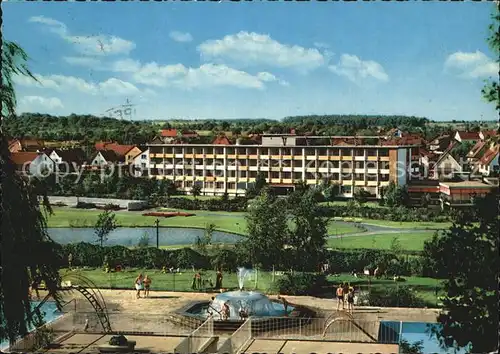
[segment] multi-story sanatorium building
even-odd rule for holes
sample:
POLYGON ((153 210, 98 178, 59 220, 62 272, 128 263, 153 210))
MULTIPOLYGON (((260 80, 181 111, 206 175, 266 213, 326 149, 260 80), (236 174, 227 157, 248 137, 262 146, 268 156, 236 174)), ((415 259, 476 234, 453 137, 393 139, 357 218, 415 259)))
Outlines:
POLYGON ((309 185, 319 184, 324 178, 329 178, 331 182, 339 185, 341 196, 351 197, 357 188, 363 188, 377 198, 381 196, 381 189, 393 181, 399 185, 405 185, 411 177, 409 168, 413 149, 418 149, 413 145, 310 145, 315 141, 331 141, 335 138, 341 139, 346 137, 306 137, 279 135, 262 136, 262 142, 258 145, 244 145, 237 142, 236 145, 204 144, 174 144, 152 143, 148 145, 150 161, 149 173, 152 178, 173 180, 179 189, 189 192, 194 184, 200 184, 203 194, 214 195, 243 195, 247 187, 254 182, 259 173, 263 173, 271 186, 284 192, 291 188, 298 181, 304 181, 309 185))

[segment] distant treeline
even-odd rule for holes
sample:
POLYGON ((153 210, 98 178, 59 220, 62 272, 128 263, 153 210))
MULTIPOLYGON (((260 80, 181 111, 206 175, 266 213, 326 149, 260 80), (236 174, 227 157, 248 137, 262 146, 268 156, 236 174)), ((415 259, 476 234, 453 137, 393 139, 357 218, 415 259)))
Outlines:
MULTIPOLYGON (((152 120, 134 121, 121 120, 110 118, 74 114, 60 117, 37 113, 25 113, 16 117, 6 118, 3 122, 4 131, 11 137, 20 138, 34 138, 46 140, 61 141, 75 140, 92 142, 97 141, 115 141, 125 144, 143 144, 148 142, 163 128, 176 128, 182 131, 204 131, 210 135, 214 135, 231 132, 235 135, 241 134, 284 133, 290 133, 293 128, 297 134, 311 133, 317 135, 374 135, 380 133, 380 129, 385 130, 397 127, 403 130, 421 134, 428 139, 447 131, 451 131, 460 122, 454 121, 449 124, 434 124, 426 118, 409 116, 342 115, 316 115, 287 117, 280 121, 267 119, 172 120, 161 122, 152 120)), ((478 123, 464 122, 467 128, 478 129, 478 123)), ((208 141, 209 137, 204 138, 208 141)))

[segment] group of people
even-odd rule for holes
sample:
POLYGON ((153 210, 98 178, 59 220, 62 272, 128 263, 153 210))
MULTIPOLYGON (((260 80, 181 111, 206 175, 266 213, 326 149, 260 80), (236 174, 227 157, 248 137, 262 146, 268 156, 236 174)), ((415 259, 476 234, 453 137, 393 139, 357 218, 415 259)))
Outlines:
POLYGON ((144 291, 144 298, 149 297, 149 293, 152 281, 148 276, 148 275, 143 276, 142 274, 143 273, 139 274, 135 280, 136 298, 141 298, 140 294, 143 289, 144 291))
POLYGON ((345 310, 345 303, 347 302, 348 307, 347 308, 348 312, 352 313, 353 309, 354 301, 354 287, 350 286, 350 284, 345 282, 343 284, 339 284, 336 290, 336 296, 338 301, 337 308, 337 312, 340 308, 341 303, 342 305, 342 310, 345 310))
MULTIPOLYGON (((192 290, 201 290, 208 287, 214 288, 213 283, 211 279, 207 279, 203 280, 202 275, 199 271, 194 274, 192 282, 192 287, 191 285, 192 290)), ((215 290, 216 289, 222 289, 222 285, 223 277, 222 271, 219 269, 216 274, 215 290)))

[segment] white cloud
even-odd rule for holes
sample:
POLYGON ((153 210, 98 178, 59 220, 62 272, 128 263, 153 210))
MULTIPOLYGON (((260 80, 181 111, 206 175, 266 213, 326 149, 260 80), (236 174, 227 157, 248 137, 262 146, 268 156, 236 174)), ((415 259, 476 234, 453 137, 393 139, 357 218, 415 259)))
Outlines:
POLYGON ((196 67, 187 67, 182 64, 175 64, 161 65, 155 62, 151 62, 146 64, 142 64, 135 60, 127 59, 117 61, 111 66, 113 71, 125 73, 130 73, 130 77, 134 82, 146 85, 158 87, 175 87, 183 89, 205 88, 219 86, 230 86, 234 87, 260 89, 264 88, 264 83, 271 82, 276 82, 286 85, 287 83, 276 78, 273 74, 266 72, 260 72, 255 75, 220 64, 209 63, 196 67))
POLYGON ((389 77, 382 66, 378 63, 374 61, 364 61, 354 55, 342 54, 339 63, 336 65, 330 65, 329 69, 336 74, 347 78, 353 82, 358 82, 364 79, 371 78, 385 82, 389 81, 389 77))
POLYGON ((192 35, 190 33, 186 32, 173 31, 169 33, 170 38, 177 42, 191 42, 193 39, 192 35))
POLYGON ((29 22, 38 23, 48 27, 50 31, 56 34, 66 41, 74 46, 76 50, 84 54, 97 55, 127 54, 136 47, 135 43, 115 36, 105 35, 85 35, 79 36, 71 35, 66 25, 63 23, 54 19, 42 16, 34 16, 29 19, 29 22))
POLYGON ((306 48, 295 45, 288 45, 280 43, 267 35, 242 31, 233 35, 228 35, 221 39, 215 40, 208 40, 198 46, 198 50, 204 58, 210 59, 211 58, 227 59, 236 63, 246 65, 256 65, 261 64, 276 67, 295 68, 302 72, 306 72, 312 70, 325 64, 325 59, 321 53, 315 48, 306 48))
POLYGON ((80 78, 71 76, 55 75, 51 75, 45 76, 36 74, 35 76, 38 81, 22 76, 15 76, 14 81, 19 85, 29 87, 35 87, 45 89, 52 89, 61 92, 69 92, 74 90, 91 95, 96 95, 100 94, 104 95, 117 96, 123 95, 136 94, 140 92, 138 88, 132 84, 115 78, 111 78, 103 82, 98 83, 88 82, 80 78))
POLYGON ((458 51, 448 56, 444 64, 445 68, 448 72, 452 73, 464 78, 481 78, 493 76, 498 76, 499 70, 499 64, 480 51, 472 52, 462 52, 458 51))
POLYGON ((87 67, 94 69, 98 69, 102 64, 101 63, 98 59, 90 57, 63 57, 63 60, 72 65, 82 66, 87 67))
POLYGON ((48 109, 55 109, 64 107, 60 99, 56 97, 29 96, 21 97, 19 104, 20 106, 20 110, 31 110, 39 108, 48 109))

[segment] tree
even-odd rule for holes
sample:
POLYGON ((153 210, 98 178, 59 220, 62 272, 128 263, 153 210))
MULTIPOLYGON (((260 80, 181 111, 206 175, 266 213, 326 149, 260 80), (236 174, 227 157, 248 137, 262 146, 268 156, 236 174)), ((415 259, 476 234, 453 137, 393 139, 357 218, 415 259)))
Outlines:
POLYGON ((314 190, 310 190, 304 193, 295 192, 287 198, 288 208, 291 218, 291 223, 287 245, 292 249, 292 264, 299 269, 306 270, 316 269, 316 266, 322 261, 324 254, 324 247, 326 243, 328 220, 320 215, 319 210, 319 204, 316 199, 314 190))
POLYGON ((195 183, 191 189, 191 193, 196 200, 201 193, 201 188, 200 184, 195 183))
MULTIPOLYGON (((489 26, 489 30, 490 34, 487 41, 494 54, 497 59, 497 63, 499 63, 500 49, 500 3, 495 4, 495 10, 492 16, 492 22, 489 26)), ((496 106, 496 110, 500 110, 500 87, 497 75, 497 79, 491 79, 487 81, 482 91, 483 97, 489 102, 493 102, 496 106)))
POLYGON ((435 234, 433 238, 424 244, 424 261, 428 273, 445 279, 444 284, 445 295, 442 299, 443 311, 438 318, 443 327, 437 334, 443 346, 451 347, 455 346, 464 347, 470 342, 472 346, 471 352, 488 352, 498 350, 498 290, 497 286, 499 265, 498 216, 499 206, 498 196, 491 194, 483 198, 475 199, 474 211, 463 212, 446 233, 442 235, 435 234))
POLYGON ((392 180, 388 186, 383 193, 384 204, 390 207, 405 206, 408 202, 409 198, 407 190, 405 186, 401 187, 396 185, 392 180))
POLYGON ((323 192, 325 200, 331 202, 329 201, 334 201, 334 199, 338 196, 339 192, 339 185, 336 183, 326 187, 323 192))
POLYGON ((10 118, 15 114, 16 96, 12 81, 14 75, 23 75, 33 78, 26 65, 27 55, 19 46, 11 42, 3 41, 2 46, 2 84, 1 88, 2 122, 0 129, 0 172, 2 183, 0 188, 1 200, 1 224, 0 255, 1 262, 0 271, 0 342, 7 339, 12 343, 20 336, 25 335, 29 326, 39 324, 40 312, 33 313, 28 290, 33 279, 44 283, 49 292, 56 300, 59 306, 61 299, 57 290, 60 279, 58 268, 57 246, 49 237, 46 230, 46 220, 44 211, 50 213, 50 206, 46 196, 42 196, 43 202, 41 206, 38 196, 44 191, 36 190, 37 186, 16 173, 15 166, 11 160, 3 124, 3 117, 10 118))
POLYGON ((253 202, 249 205, 246 217, 247 223, 248 235, 242 243, 242 247, 250 263, 267 269, 271 269, 273 265, 282 265, 285 244, 288 238, 288 228, 285 201, 274 197, 268 193, 262 193, 253 200, 253 202))
POLYGON ((247 188, 246 193, 246 197, 250 199, 255 197, 260 194, 264 188, 267 184, 265 174, 261 172, 257 175, 257 176, 254 183, 247 188))
POLYGON ((402 339, 399 344, 400 348, 399 352, 402 354, 422 354, 424 349, 423 345, 423 341, 418 341, 413 343, 409 343, 406 339, 402 339))
POLYGON ((102 247, 104 242, 107 240, 107 235, 118 227, 115 214, 110 210, 105 210, 99 215, 94 228, 94 232, 97 237, 97 241, 100 242, 100 246, 102 247))
POLYGON ((355 191, 354 196, 354 200, 361 206, 367 202, 368 201, 368 197, 370 197, 370 193, 364 189, 362 188, 355 191))

